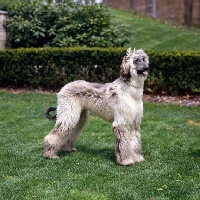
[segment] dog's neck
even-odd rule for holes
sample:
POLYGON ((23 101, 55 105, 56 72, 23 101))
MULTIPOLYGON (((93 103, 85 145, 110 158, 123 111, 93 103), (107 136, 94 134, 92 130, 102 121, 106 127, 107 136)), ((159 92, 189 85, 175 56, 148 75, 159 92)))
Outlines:
POLYGON ((120 77, 120 80, 131 87, 132 87, 139 90, 141 89, 143 91, 144 84, 145 78, 141 77, 139 78, 135 76, 132 74, 129 80, 124 80, 124 79, 120 77))
POLYGON ((122 87, 121 89, 124 93, 126 89, 127 90, 126 93, 127 93, 134 97, 135 100, 142 100, 143 92, 144 81, 142 82, 141 80, 138 84, 138 82, 133 80, 126 81, 125 82, 123 78, 120 78, 115 81, 117 83, 118 81, 124 83, 122 84, 118 84, 122 87))
POLYGON ((131 81, 133 82, 129 82, 128 85, 129 85, 131 89, 131 93, 134 97, 134 99, 141 100, 143 95, 143 90, 144 82, 140 84, 137 83, 139 82, 131 81))

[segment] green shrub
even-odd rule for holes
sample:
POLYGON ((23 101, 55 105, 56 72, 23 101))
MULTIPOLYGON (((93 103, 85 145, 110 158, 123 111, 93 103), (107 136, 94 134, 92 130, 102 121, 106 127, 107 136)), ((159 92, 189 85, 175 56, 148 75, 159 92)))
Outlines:
MULTIPOLYGON (((67 83, 75 80, 82 79, 87 81, 104 83, 112 81, 119 77, 120 65, 125 54, 126 50, 122 48, 36 48, 22 49, 0 51, 0 86, 25 87, 32 87, 36 88, 40 87, 54 90, 58 89, 67 83)), ((150 69, 149 76, 145 84, 145 91, 151 93, 174 94, 183 94, 187 93, 200 92, 199 84, 200 82, 200 53, 188 52, 170 52, 147 52, 150 59, 150 69)))
POLYGON ((46 46, 57 47, 72 47, 76 46, 99 47, 118 47, 123 46, 131 39, 131 33, 124 24, 119 23, 117 24, 111 23, 111 15, 107 8, 102 4, 83 5, 68 1, 66 2, 68 3, 54 4, 49 3, 45 4, 40 0, 25 0, 27 1, 20 2, 9 10, 9 15, 5 26, 8 31, 8 43, 11 48, 28 47, 42 47, 46 46))
POLYGON ((200 92, 200 86, 199 88, 200 80, 200 53, 194 52, 149 52, 151 66, 150 71, 150 75, 147 81, 148 89, 153 93, 158 93, 158 92, 163 94, 167 93, 172 94, 183 94, 187 93, 200 92))

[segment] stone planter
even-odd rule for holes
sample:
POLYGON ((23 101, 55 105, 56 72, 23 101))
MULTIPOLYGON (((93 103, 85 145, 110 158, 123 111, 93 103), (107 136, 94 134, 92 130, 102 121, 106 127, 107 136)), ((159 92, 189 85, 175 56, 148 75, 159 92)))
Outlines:
POLYGON ((6 31, 3 25, 6 19, 7 12, 5 11, 0 11, 0 50, 5 50, 6 46, 6 31))

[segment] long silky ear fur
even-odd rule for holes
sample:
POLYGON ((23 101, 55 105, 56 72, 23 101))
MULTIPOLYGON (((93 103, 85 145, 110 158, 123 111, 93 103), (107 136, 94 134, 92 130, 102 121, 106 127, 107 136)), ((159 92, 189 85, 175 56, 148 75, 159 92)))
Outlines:
POLYGON ((119 67, 121 68, 120 71, 120 78, 124 81, 126 82, 130 80, 131 76, 130 71, 130 66, 128 66, 124 64, 123 66, 123 64, 119 67))
POLYGON ((132 51, 130 47, 126 52, 126 56, 124 56, 122 63, 123 64, 119 67, 121 68, 120 71, 120 77, 124 82, 125 80, 125 82, 130 80, 131 76, 130 69, 130 67, 127 62, 130 57, 131 57, 132 53, 132 51))

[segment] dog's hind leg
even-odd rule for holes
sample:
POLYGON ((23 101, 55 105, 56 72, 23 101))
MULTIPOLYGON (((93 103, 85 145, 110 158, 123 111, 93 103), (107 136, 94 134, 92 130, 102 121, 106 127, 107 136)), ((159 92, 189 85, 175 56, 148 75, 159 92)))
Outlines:
POLYGON ((43 156, 46 158, 58 158, 57 153, 60 149, 62 145, 62 142, 64 138, 60 136, 64 135, 58 132, 62 130, 59 130, 59 124, 57 124, 57 126, 56 124, 54 128, 46 137, 45 135, 44 142, 44 152, 43 156))
POLYGON ((81 113, 80 118, 78 123, 74 129, 69 136, 69 138, 66 143, 62 146, 62 150, 65 151, 69 152, 76 151, 76 149, 74 145, 82 130, 87 121, 88 117, 88 112, 87 110, 83 110, 81 113))
MULTIPOLYGON (((73 134, 75 129, 77 129, 77 125, 79 124, 81 113, 81 108, 80 104, 73 99, 67 98, 61 95, 62 96, 58 96, 57 117, 55 126, 53 129, 44 139, 44 152, 43 156, 47 158, 58 158, 57 153, 63 146, 63 145, 67 143, 73 134)), ((67 150, 71 151, 75 148, 73 146, 69 146, 67 150)))

